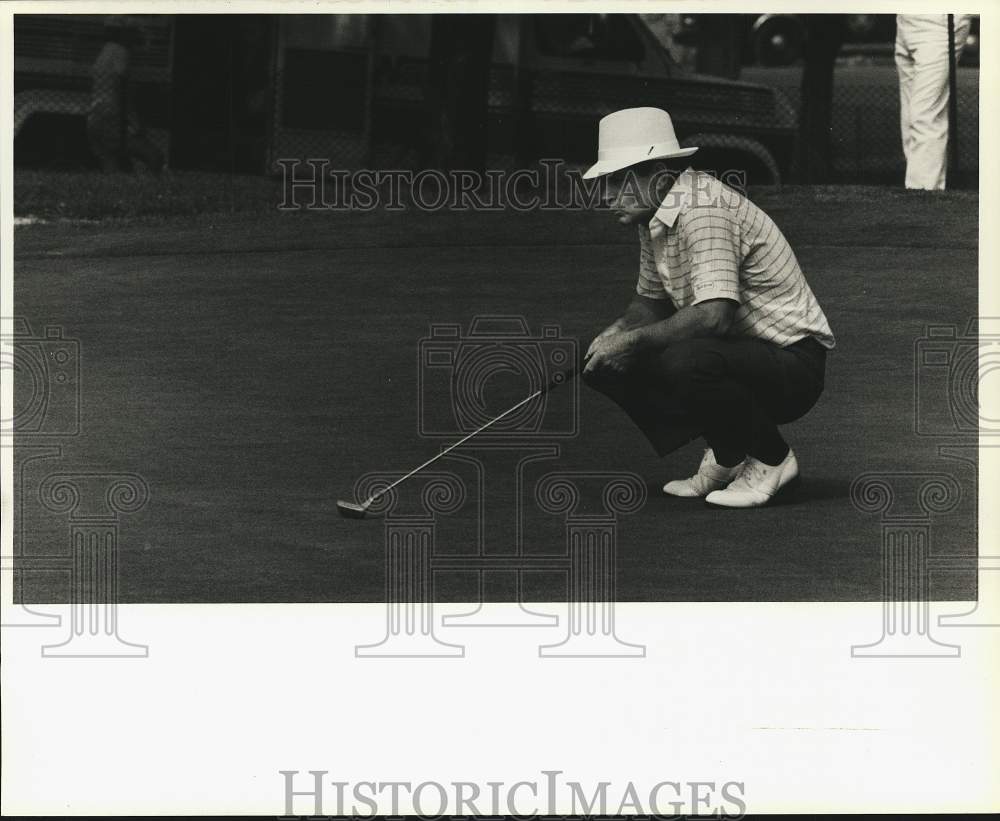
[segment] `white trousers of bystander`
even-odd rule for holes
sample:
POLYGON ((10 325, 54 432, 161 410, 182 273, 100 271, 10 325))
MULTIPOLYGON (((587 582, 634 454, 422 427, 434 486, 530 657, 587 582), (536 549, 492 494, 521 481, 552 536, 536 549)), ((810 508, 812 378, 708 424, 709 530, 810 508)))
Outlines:
MULTIPOLYGON (((947 14, 934 15, 896 15, 897 31, 895 45, 895 61, 899 78, 901 133, 906 165, 905 187, 909 189, 945 189, 947 160, 949 86, 947 14)), ((955 14, 954 19, 955 60, 959 58, 971 25, 971 16, 955 14)))

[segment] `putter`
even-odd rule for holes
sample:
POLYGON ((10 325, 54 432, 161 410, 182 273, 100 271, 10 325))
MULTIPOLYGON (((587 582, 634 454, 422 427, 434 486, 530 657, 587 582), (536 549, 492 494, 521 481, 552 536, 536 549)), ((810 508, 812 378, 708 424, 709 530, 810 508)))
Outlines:
POLYGON ((336 504, 339 514, 345 518, 358 519, 365 518, 371 505, 385 494, 447 454, 530 402, 543 396, 553 389, 580 374, 581 368, 574 368, 556 374, 547 385, 529 395, 513 406, 446 448, 386 487, 373 494, 361 504, 339 500, 336 504))

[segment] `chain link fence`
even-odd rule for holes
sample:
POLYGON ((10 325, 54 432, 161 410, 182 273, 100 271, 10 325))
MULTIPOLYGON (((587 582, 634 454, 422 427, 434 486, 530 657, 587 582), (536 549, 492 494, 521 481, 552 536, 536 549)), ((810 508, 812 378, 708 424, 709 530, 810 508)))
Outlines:
MULTIPOLYGON (((835 69, 831 137, 833 182, 856 184, 876 183, 901 184, 905 171, 900 124, 900 107, 898 77, 890 58, 879 61, 840 59, 835 69)), ((979 160, 979 68, 959 67, 957 71, 957 96, 958 126, 957 130, 958 180, 949 179, 949 185, 975 186, 978 180, 979 160)), ((773 87, 794 110, 797 118, 801 102, 801 67, 782 68, 746 68, 741 78, 773 87)), ((797 170, 792 166, 793 180, 797 170)))
POLYGON ((277 172, 279 160, 327 159, 332 168, 350 170, 367 167, 371 159, 371 133, 373 97, 373 80, 377 18, 371 15, 338 15, 290 16, 276 18, 271 55, 271 103, 266 168, 271 173, 277 172))

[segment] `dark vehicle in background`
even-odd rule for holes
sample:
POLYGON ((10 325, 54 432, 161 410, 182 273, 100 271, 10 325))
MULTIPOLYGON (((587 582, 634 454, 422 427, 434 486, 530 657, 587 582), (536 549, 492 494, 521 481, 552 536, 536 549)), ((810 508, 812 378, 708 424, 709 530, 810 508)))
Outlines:
MULTIPOLYGON (((274 173, 277 159, 325 157, 342 169, 419 165, 426 156, 429 115, 427 76, 431 15, 149 15, 142 18, 146 44, 134 56, 132 73, 137 107, 171 167, 254 173, 274 173)), ((557 157, 582 166, 594 161, 598 118, 619 108, 654 105, 670 111, 680 140, 700 146, 698 164, 711 170, 745 170, 751 182, 776 183, 789 170, 796 132, 795 113, 782 96, 766 86, 691 73, 679 67, 638 15, 630 14, 498 15, 490 83, 488 149, 492 163, 503 167, 557 157)), ((75 167, 89 163, 85 132, 91 66, 101 46, 103 17, 95 15, 17 15, 15 23, 15 162, 20 165, 75 167)))
MULTIPOLYGON (((539 15, 498 15, 490 94, 490 154, 522 163, 545 158, 559 158, 582 165, 594 162, 599 118, 613 111, 632 106, 656 106, 670 111, 681 143, 699 145, 698 165, 711 170, 743 169, 752 182, 778 183, 792 160, 796 130, 795 113, 782 97, 769 87, 688 72, 679 66, 636 14, 543 14, 539 15)), ((422 90, 425 80, 430 27, 429 16, 400 16, 383 19, 374 103, 373 136, 403 133, 421 118, 422 90)))

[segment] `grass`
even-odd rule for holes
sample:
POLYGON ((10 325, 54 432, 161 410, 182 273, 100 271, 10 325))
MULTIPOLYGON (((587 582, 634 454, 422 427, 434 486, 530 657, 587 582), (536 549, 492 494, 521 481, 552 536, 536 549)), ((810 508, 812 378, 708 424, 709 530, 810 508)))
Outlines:
MULTIPOLYGON (((114 222, 119 221, 157 222, 168 217, 234 214, 261 215, 275 214, 282 199, 282 180, 278 177, 217 174, 206 172, 167 171, 158 178, 150 175, 104 174, 93 171, 43 171, 17 168, 14 177, 14 216, 52 222, 61 220, 114 222)), ((804 205, 827 202, 869 204, 896 203, 934 196, 938 202, 973 203, 978 199, 978 191, 962 190, 943 192, 908 192, 900 187, 848 185, 810 186, 786 185, 780 188, 758 187, 750 193, 764 204, 804 205)))
POLYGON ((233 175, 192 172, 167 171, 157 178, 151 175, 106 174, 90 171, 43 171, 17 168, 14 176, 15 216, 37 218, 50 221, 63 219, 84 220, 108 220, 225 213, 263 213, 275 208, 280 198, 280 179, 259 176, 233 175))
MULTIPOLYGON (((211 601, 384 601, 385 527, 344 521, 333 507, 365 472, 409 470, 443 444, 418 435, 419 343, 434 322, 467 325, 478 314, 524 315, 533 332, 553 323, 582 346, 617 313, 635 285, 636 237, 599 213, 423 213, 395 212, 156 217, 159 222, 38 224, 15 232, 15 315, 26 317, 37 334, 54 325, 80 344, 80 429, 59 459, 36 459, 23 475, 25 555, 64 550, 67 522, 38 503, 37 483, 52 472, 138 473, 150 487, 150 502, 121 522, 121 600, 132 602, 211 601)), ((525 550, 551 553, 565 545, 564 519, 541 511, 529 496, 541 476, 553 470, 632 472, 647 484, 647 506, 619 523, 619 600, 879 601, 883 520, 851 505, 849 486, 863 472, 953 475, 966 493, 954 512, 932 516, 934 555, 971 556, 976 548, 976 467, 938 454, 938 439, 914 434, 915 343, 932 323, 964 326, 977 311, 977 204, 970 192, 923 193, 895 189, 787 187, 758 196, 788 237, 839 341, 828 363, 827 390, 815 409, 786 431, 803 467, 802 493, 790 504, 731 516, 666 498, 658 490, 667 478, 690 474, 700 457, 697 443, 660 461, 614 405, 591 390, 579 393, 579 435, 560 442, 560 457, 525 465, 525 550)), ((494 553, 509 547, 515 530, 508 510, 517 492, 506 456, 490 452, 487 529, 478 537, 477 474, 467 462, 446 459, 439 465, 467 482, 470 502, 438 522, 437 549, 457 555, 476 553, 478 538, 494 553)), ((25 574, 25 601, 62 601, 67 593, 62 576, 40 572, 25 574)), ((931 595, 944 599, 974 596, 975 570, 933 575, 931 595)), ((536 571, 525 575, 525 597, 532 602, 565 598, 564 578, 536 571)), ((476 600, 475 575, 463 572, 438 578, 439 601, 476 600)), ((483 400, 496 414, 524 394, 514 378, 488 386, 483 400)), ((436 389, 426 404, 435 414, 449 413, 449 390, 436 389)), ((402 503, 419 503, 419 485, 411 485, 402 503)), ((893 516, 917 502, 908 495, 893 516)))

